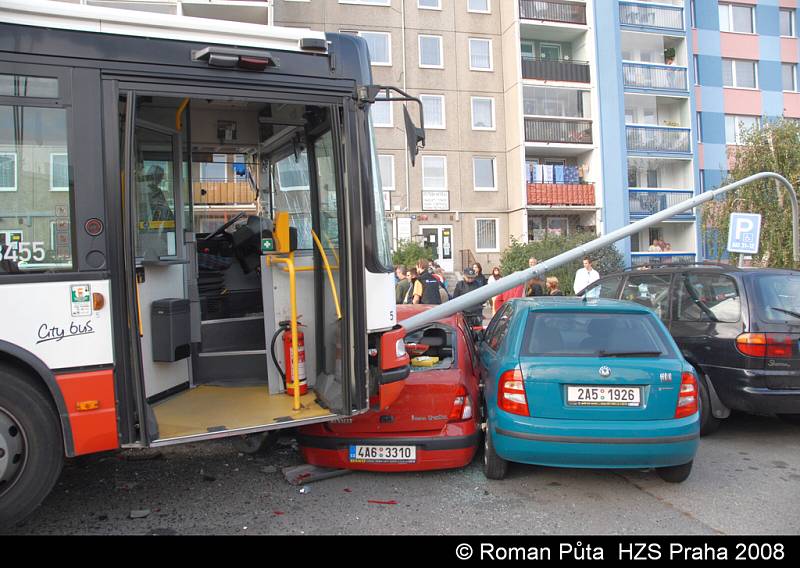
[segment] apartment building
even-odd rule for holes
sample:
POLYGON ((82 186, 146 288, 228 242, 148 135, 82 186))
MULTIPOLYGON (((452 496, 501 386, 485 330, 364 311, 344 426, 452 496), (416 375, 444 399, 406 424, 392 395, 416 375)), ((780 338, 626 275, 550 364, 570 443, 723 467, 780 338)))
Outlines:
MULTIPOLYGON (((423 99, 428 142, 413 169, 405 153, 405 133, 400 108, 378 103, 373 110, 385 206, 394 244, 409 239, 425 244, 447 270, 458 270, 475 260, 493 267, 512 238, 531 242, 552 234, 611 231, 723 183, 742 128, 776 116, 800 118, 797 0, 359 0, 285 0, 247 1, 207 0, 71 0, 85 3, 215 17, 220 6, 234 20, 238 9, 255 9, 241 17, 246 21, 358 34, 369 43, 374 82, 395 85, 423 99)), ((619 244, 630 265, 690 261, 702 256, 697 215, 688 213, 644 231, 619 244)))

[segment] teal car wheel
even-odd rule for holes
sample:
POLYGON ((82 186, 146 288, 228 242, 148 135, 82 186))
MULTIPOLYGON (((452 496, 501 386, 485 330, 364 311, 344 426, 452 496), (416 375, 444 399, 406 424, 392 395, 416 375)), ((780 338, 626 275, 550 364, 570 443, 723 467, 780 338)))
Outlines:
POLYGON ((689 476, 692 470, 693 462, 691 461, 683 465, 658 468, 656 470, 659 476, 665 481, 672 483, 680 483, 686 480, 689 476))
POLYGON ((484 474, 489 479, 500 480, 504 478, 507 472, 508 466, 508 462, 496 454, 492 440, 491 429, 488 427, 484 439, 484 474))

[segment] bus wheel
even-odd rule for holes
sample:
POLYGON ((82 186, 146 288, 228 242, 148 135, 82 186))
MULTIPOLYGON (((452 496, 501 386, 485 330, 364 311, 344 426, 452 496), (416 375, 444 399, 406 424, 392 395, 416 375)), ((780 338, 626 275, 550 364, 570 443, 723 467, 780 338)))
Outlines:
POLYGON ((41 504, 56 483, 63 465, 63 445, 59 421, 49 398, 17 372, 0 366, 0 526, 7 526, 22 520, 41 504))

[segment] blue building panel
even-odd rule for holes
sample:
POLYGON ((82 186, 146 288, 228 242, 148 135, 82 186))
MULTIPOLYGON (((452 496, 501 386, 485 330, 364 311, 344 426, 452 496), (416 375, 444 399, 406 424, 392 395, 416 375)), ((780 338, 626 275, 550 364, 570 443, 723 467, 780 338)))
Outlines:
POLYGON ((759 55, 761 60, 781 62, 781 43, 779 37, 769 36, 761 36, 759 39, 760 54, 759 55))
POLYGON ((756 7, 756 31, 761 37, 766 36, 779 37, 779 14, 777 8, 778 4, 777 0, 760 0, 756 7))
POLYGON ((704 187, 706 191, 714 189, 721 186, 727 178, 727 171, 715 169, 704 169, 703 174, 704 182, 703 180, 704 187))
POLYGON ((717 2, 706 0, 695 0, 694 4, 695 16, 695 24, 698 30, 719 30, 719 16, 717 2))
MULTIPOLYGON (((712 112, 704 110, 700 113, 701 129, 703 142, 706 148, 710 145, 725 145, 725 122, 724 113, 720 112, 712 112)), ((705 87, 702 93, 703 105, 705 109, 707 96, 705 87)), ((722 96, 721 89, 719 95, 722 96)))
POLYGON ((710 30, 698 29, 697 34, 697 39, 698 53, 708 56, 721 56, 720 33, 718 30, 710 30))
POLYGON ((722 66, 721 57, 716 55, 699 54, 697 57, 698 82, 705 87, 723 87, 722 66))
POLYGON ((762 91, 762 115, 770 119, 776 119, 782 117, 784 113, 784 98, 782 92, 770 91, 762 91))
POLYGON ((763 60, 758 62, 758 74, 759 88, 765 91, 782 91, 781 62, 778 60, 763 60))

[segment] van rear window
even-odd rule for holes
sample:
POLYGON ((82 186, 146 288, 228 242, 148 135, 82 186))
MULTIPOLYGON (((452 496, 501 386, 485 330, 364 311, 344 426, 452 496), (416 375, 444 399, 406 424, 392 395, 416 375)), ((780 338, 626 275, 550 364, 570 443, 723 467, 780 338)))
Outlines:
POLYGON ((796 323, 800 322, 800 274, 784 275, 786 274, 761 276, 753 279, 754 287, 758 296, 758 302, 756 302, 756 310, 760 320, 768 322, 788 322, 796 323))
POLYGON ((658 325, 654 316, 646 314, 556 312, 532 312, 528 317, 521 352, 521 356, 608 357, 675 357, 674 351, 666 335, 658 325))

